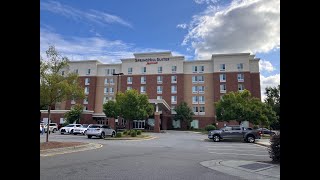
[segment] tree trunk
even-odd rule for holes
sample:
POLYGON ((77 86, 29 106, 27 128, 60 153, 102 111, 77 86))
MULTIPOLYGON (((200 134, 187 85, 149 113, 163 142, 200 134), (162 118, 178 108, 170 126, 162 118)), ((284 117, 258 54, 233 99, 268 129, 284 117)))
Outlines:
POLYGON ((48 142, 49 133, 50 121, 50 113, 51 107, 49 104, 48 109, 48 118, 47 129, 46 138, 46 142, 48 142))

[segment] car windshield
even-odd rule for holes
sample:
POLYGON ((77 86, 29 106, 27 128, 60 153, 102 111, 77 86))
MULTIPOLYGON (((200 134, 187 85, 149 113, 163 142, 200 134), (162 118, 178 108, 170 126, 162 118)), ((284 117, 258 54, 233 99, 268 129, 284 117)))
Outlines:
POLYGON ((68 125, 65 127, 73 127, 75 125, 68 125))
POLYGON ((87 125, 81 125, 85 128, 87 128, 89 126, 87 125))
POLYGON ((101 126, 99 125, 94 125, 90 126, 90 128, 101 128, 101 126))

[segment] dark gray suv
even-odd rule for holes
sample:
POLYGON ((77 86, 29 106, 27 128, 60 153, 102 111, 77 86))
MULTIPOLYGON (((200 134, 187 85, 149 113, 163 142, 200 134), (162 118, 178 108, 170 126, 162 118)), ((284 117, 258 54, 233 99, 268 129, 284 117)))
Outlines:
POLYGON ((239 126, 235 125, 231 125, 220 129, 221 130, 215 130, 209 131, 208 136, 209 139, 213 139, 214 142, 218 142, 223 139, 231 139, 244 140, 245 142, 254 143, 255 141, 255 139, 260 139, 261 137, 261 131, 255 130, 249 130, 244 127, 239 126))

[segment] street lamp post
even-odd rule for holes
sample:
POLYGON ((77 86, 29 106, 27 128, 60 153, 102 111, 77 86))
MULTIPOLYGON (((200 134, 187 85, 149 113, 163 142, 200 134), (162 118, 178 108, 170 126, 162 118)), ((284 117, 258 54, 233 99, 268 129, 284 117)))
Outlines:
POLYGON ((120 85, 118 84, 120 84, 119 79, 121 75, 125 75, 122 73, 113 73, 113 76, 117 76, 117 92, 118 94, 120 85))

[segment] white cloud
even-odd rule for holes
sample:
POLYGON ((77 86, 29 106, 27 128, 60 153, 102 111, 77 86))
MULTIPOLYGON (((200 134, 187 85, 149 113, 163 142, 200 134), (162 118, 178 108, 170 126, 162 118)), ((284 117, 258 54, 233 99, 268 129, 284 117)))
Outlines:
POLYGON ((268 87, 275 87, 279 85, 280 83, 280 74, 277 74, 266 77, 260 74, 261 91, 261 99, 263 102, 266 97, 264 93, 265 93, 265 88, 268 87))
MULTIPOLYGON (((159 52, 170 51, 167 49, 145 48, 134 47, 134 44, 124 42, 120 40, 115 40, 113 41, 105 39, 101 37, 63 37, 62 35, 55 33, 43 28, 40 28, 40 54, 42 57, 46 57, 45 52, 48 48, 49 45, 54 45, 59 52, 63 55, 68 57, 71 60, 99 60, 106 63, 121 63, 120 59, 127 58, 133 58, 133 53, 150 52, 159 52)), ((173 50, 172 54, 178 56, 184 56, 187 58, 191 57, 177 52, 173 50)))
POLYGON ((193 18, 189 25, 189 31, 183 40, 182 45, 189 45, 194 48, 195 54, 199 59, 208 58, 214 53, 233 53, 238 52, 263 53, 268 52, 275 48, 279 48, 280 44, 280 0, 233 0, 230 4, 225 7, 214 6, 210 5, 208 7, 203 13, 193 16, 193 18))
POLYGON ((264 60, 260 60, 259 62, 260 70, 263 71, 271 72, 275 70, 274 66, 272 65, 270 61, 264 60))
POLYGON ((207 3, 205 4, 216 3, 220 1, 221 0, 194 0, 194 2, 198 4, 202 4, 207 3))
POLYGON ((83 22, 84 20, 89 22, 93 22, 102 25, 114 23, 116 23, 132 28, 132 25, 119 17, 114 15, 95 10, 81 11, 83 10, 76 9, 70 6, 64 5, 58 2, 54 1, 50 1, 46 2, 41 2, 40 5, 40 10, 44 10, 61 15, 79 22, 83 22))
POLYGON ((183 23, 184 24, 179 24, 175 27, 185 29, 187 28, 187 24, 183 23))

